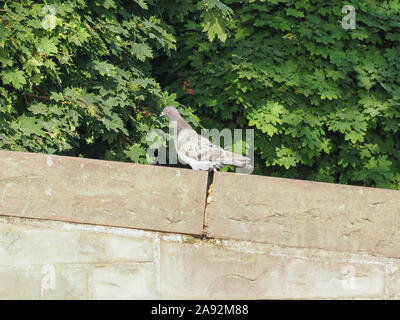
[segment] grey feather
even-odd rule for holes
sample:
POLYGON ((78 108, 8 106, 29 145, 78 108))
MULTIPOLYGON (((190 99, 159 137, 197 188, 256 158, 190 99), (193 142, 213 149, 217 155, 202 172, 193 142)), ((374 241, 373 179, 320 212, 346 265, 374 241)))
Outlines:
POLYGON ((219 146, 211 143, 208 139, 196 133, 188 123, 181 117, 179 113, 174 107, 168 106, 162 111, 161 116, 167 116, 170 120, 175 130, 174 145, 180 159, 191 166, 195 170, 215 170, 227 165, 233 165, 242 168, 247 168, 251 167, 250 163, 251 159, 247 157, 225 150, 219 146))

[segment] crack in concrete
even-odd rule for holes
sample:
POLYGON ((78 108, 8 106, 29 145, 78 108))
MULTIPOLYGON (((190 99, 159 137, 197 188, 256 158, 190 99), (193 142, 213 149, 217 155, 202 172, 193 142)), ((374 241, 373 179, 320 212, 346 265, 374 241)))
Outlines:
POLYGON ((204 241, 207 241, 207 236, 208 220, 208 216, 209 204, 211 203, 212 197, 212 190, 214 178, 214 171, 209 171, 208 174, 207 186, 206 193, 205 203, 203 215, 203 227, 201 239, 204 241))

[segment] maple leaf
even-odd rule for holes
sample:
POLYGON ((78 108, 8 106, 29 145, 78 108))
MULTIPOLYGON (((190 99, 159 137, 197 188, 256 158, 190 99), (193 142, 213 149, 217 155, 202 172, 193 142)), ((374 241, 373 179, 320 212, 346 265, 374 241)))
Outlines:
POLYGON ((153 56, 151 48, 146 44, 144 43, 133 43, 130 45, 132 53, 141 61, 145 61, 146 58, 152 58, 153 56))
POLYGON ((58 50, 57 47, 58 40, 55 38, 43 38, 39 43, 37 48, 37 52, 40 54, 48 55, 50 54, 57 53, 58 50))
POLYGON ((26 81, 25 76, 23 71, 16 69, 13 69, 9 70, 5 70, 1 72, 2 80, 4 84, 11 84, 17 89, 19 89, 23 87, 26 83, 26 81))

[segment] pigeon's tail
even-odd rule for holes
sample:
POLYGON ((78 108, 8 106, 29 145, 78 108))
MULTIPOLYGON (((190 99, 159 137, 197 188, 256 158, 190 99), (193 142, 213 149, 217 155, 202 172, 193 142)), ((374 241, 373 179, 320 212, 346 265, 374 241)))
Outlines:
POLYGON ((223 163, 225 165, 233 165, 240 168, 243 168, 248 167, 246 168, 252 167, 250 163, 251 159, 235 153, 230 152, 225 150, 225 153, 223 163))

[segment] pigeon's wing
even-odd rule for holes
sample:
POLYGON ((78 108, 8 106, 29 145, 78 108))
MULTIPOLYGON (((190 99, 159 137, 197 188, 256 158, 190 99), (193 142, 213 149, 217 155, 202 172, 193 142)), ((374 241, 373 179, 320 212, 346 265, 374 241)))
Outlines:
POLYGON ((212 144, 209 140, 202 136, 196 133, 193 129, 187 130, 185 129, 180 132, 178 137, 177 146, 177 151, 194 160, 199 161, 207 161, 215 163, 222 163, 224 158, 225 150, 219 146, 212 144))

